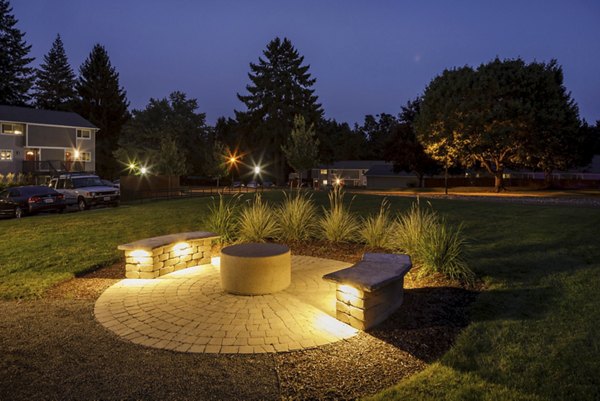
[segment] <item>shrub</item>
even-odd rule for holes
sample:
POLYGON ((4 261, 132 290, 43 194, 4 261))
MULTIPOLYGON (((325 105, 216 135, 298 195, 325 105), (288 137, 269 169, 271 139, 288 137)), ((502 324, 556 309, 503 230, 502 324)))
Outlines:
POLYGON ((235 195, 226 202, 224 195, 220 194, 218 203, 213 197, 213 203, 209 207, 209 211, 210 211, 207 223, 207 229, 221 235, 221 242, 224 243, 230 242, 236 239, 237 235, 237 214, 239 207, 239 196, 235 195))
POLYGON ((362 227, 359 232, 361 237, 367 246, 375 248, 392 248, 392 234, 391 236, 392 222, 389 216, 389 203, 385 198, 381 204, 379 213, 373 216, 370 216, 362 220, 362 227))
POLYGON ((281 205, 277 208, 276 213, 278 226, 277 231, 278 238, 283 241, 299 241, 306 240, 315 235, 317 228, 317 210, 311 196, 306 196, 298 190, 295 195, 289 195, 284 192, 285 198, 281 205))
POLYGON ((393 228, 394 235, 392 239, 394 248, 400 249, 415 258, 416 253, 419 248, 425 233, 431 231, 438 222, 439 217, 429 204, 429 208, 421 208, 418 198, 417 202, 413 203, 410 209, 405 213, 398 216, 393 228))
POLYGON ((324 216, 320 221, 323 237, 327 240, 333 242, 340 242, 347 241, 353 237, 358 229, 357 219, 350 213, 350 207, 346 208, 343 203, 344 191, 337 186, 329 194, 329 201, 330 205, 329 209, 324 208, 324 216))
POLYGON ((421 275, 430 274, 436 272, 441 273, 453 279, 462 281, 472 284, 474 281, 474 274, 468 266, 464 256, 464 251, 466 242, 461 232, 461 226, 455 229, 448 226, 445 219, 441 219, 432 229, 425 232, 422 238, 420 246, 417 252, 417 260, 421 267, 419 274, 421 275))
POLYGON ((277 233, 277 225, 274 218, 272 210, 267 203, 263 203, 261 195, 256 195, 251 203, 242 210, 238 220, 238 240, 244 242, 263 242, 268 238, 273 238, 277 233))
POLYGON ((466 242, 462 234, 461 227, 454 229, 450 227, 445 219, 440 217, 432 208, 421 208, 417 200, 408 212, 399 216, 394 226, 394 237, 393 242, 394 246, 410 255, 413 261, 419 268, 419 276, 435 273, 441 273, 453 279, 460 280, 472 285, 475 276, 465 260, 465 248, 466 242))

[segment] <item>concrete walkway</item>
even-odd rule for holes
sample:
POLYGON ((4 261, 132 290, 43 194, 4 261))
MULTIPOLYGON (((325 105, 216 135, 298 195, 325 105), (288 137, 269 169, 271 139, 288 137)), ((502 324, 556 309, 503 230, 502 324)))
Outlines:
POLYGON ((282 352, 316 347, 352 337, 357 333, 355 329, 335 319, 335 285, 320 279, 324 274, 347 267, 350 263, 304 256, 292 256, 292 281, 290 287, 284 291, 263 296, 237 296, 226 293, 221 289, 219 267, 211 265, 199 266, 172 273, 153 280, 125 279, 107 289, 96 302, 94 313, 97 320, 105 327, 123 339, 145 346, 184 352, 233 354, 238 353, 253 353, 282 352))

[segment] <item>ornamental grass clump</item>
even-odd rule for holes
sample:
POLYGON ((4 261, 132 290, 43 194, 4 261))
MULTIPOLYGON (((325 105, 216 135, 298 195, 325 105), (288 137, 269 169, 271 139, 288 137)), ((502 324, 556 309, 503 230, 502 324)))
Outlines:
POLYGON ((415 258, 424 236, 428 232, 434 230, 434 226, 438 224, 439 218, 437 214, 431 207, 431 205, 427 208, 421 208, 418 198, 417 202, 413 203, 410 209, 405 213, 399 215, 394 225, 394 236, 392 240, 394 247, 401 250, 415 258))
POLYGON ((410 255, 415 265, 419 267, 419 277, 439 272, 451 278, 471 284, 475 281, 475 275, 466 262, 465 253, 466 241, 462 233, 461 227, 455 228, 450 227, 445 218, 441 218, 436 212, 431 209, 431 205, 427 208, 421 208, 418 200, 407 212, 399 216, 394 226, 394 235, 393 244, 395 248, 410 255))
POLYGON ((461 225, 455 229, 449 226, 443 217, 432 229, 425 232, 421 240, 420 247, 417 252, 417 260, 421 267, 420 274, 428 274, 436 272, 441 273, 453 279, 465 282, 469 284, 473 284, 475 276, 473 272, 469 267, 465 259, 465 248, 466 242, 462 234, 461 225))
POLYGON ((239 196, 235 195, 228 200, 220 193, 218 203, 213 197, 213 201, 209 208, 209 214, 206 226, 208 230, 216 233, 220 235, 220 239, 222 243, 228 243, 234 241, 237 236, 237 216, 239 208, 239 196))
POLYGON ((380 209, 378 214, 370 216, 362 220, 359 234, 368 247, 375 248, 393 248, 392 233, 392 227, 393 223, 390 218, 389 203, 385 198, 381 204, 380 209))
POLYGON ((350 213, 350 205, 347 209, 343 204, 344 192, 340 187, 335 187, 329 194, 329 201, 330 205, 329 209, 323 207, 324 215, 320 222, 323 238, 331 242, 343 242, 351 240, 357 233, 359 226, 356 218, 350 213))
POLYGON ((284 194, 285 198, 281 204, 276 210, 277 230, 277 237, 283 241, 300 241, 307 240, 314 236, 318 228, 317 221, 317 209, 312 199, 312 196, 308 196, 298 191, 293 195, 284 194))
POLYGON ((268 204, 263 202, 261 195, 256 195, 249 205, 242 209, 238 221, 238 241, 243 242, 265 242, 266 239, 274 238, 277 233, 277 226, 272 209, 268 204))

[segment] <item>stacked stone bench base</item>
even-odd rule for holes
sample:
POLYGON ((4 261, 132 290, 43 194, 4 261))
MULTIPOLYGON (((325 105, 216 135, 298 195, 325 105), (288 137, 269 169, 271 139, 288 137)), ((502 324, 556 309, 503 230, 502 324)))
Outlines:
POLYGON ((126 271, 126 278, 152 279, 179 270, 197 265, 210 264, 212 256, 211 249, 213 240, 220 238, 217 234, 210 232, 185 232, 181 233, 149 238, 118 246, 118 249, 125 251, 126 271))
POLYGON ((336 283, 336 315, 337 319, 357 329, 366 330, 380 323, 389 317, 402 304, 404 277, 412 266, 409 255, 366 253, 360 262, 348 268, 324 275, 323 279, 336 283))

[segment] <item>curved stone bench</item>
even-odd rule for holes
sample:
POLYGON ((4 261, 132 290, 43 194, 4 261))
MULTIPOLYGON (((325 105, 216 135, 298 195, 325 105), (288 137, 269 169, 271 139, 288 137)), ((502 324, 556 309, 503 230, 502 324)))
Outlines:
POLYGON ((133 278, 152 279, 184 268, 211 263, 211 251, 212 241, 220 237, 215 232, 186 232, 149 238, 118 246, 118 249, 125 251, 126 267, 126 278, 133 278))
POLYGON ((380 323, 386 319, 403 303, 403 287, 404 277, 413 265, 408 255, 376 253, 366 253, 361 261, 350 267, 323 276, 324 280, 336 283, 336 315, 337 319, 354 327, 361 330, 366 330, 380 323))
POLYGON ((289 247, 284 245, 265 243, 248 243, 232 245, 221 249, 220 272, 222 288, 227 292, 240 295, 259 295, 268 294, 283 290, 291 284, 291 255, 289 247))

